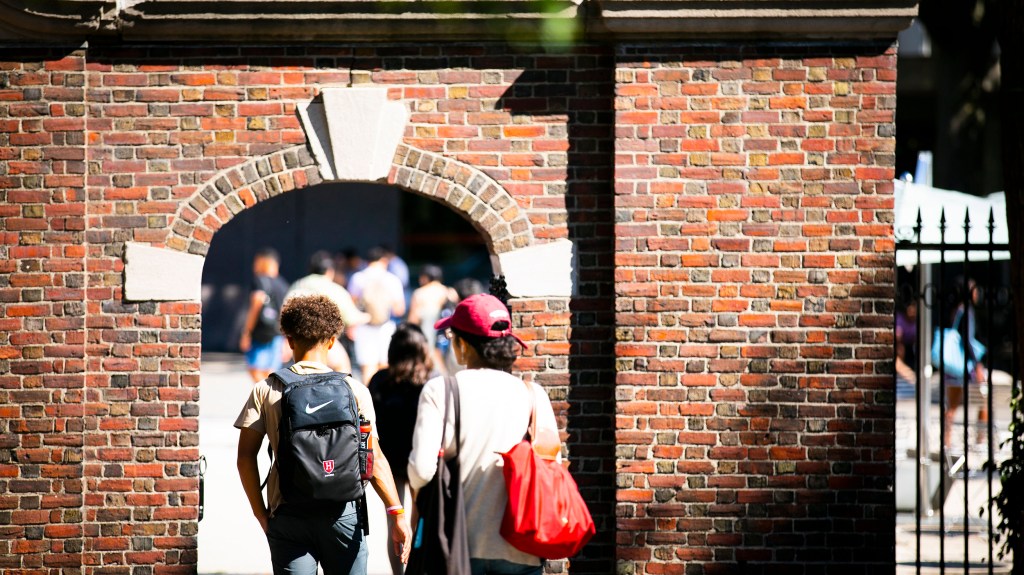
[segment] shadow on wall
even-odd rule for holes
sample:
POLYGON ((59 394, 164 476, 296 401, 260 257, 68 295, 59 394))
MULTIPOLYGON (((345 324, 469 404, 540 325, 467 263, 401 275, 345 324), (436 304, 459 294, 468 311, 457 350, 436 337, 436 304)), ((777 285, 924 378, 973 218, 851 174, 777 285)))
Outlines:
POLYGON ((571 468, 597 525, 597 534, 580 555, 569 562, 572 573, 614 573, 615 563, 615 364, 614 335, 615 313, 614 280, 614 198, 613 187, 614 153, 614 62, 610 48, 588 47, 573 53, 532 59, 534 66, 524 70, 498 101, 495 108, 530 117, 554 116, 549 130, 560 130, 563 115, 566 119, 568 141, 565 198, 568 232, 577 256, 576 294, 570 300, 569 374, 567 427, 571 468))

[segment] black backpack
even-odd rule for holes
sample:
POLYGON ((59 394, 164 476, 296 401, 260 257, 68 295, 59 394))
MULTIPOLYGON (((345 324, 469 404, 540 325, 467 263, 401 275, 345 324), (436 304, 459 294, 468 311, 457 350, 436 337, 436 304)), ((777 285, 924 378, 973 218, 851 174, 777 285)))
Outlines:
POLYGON ((309 507, 321 507, 326 504, 363 500, 364 483, 361 478, 360 459, 363 455, 360 445, 360 416, 353 392, 346 380, 349 375, 334 372, 300 375, 286 368, 272 374, 284 385, 281 403, 281 414, 276 464, 282 496, 288 504, 309 507))

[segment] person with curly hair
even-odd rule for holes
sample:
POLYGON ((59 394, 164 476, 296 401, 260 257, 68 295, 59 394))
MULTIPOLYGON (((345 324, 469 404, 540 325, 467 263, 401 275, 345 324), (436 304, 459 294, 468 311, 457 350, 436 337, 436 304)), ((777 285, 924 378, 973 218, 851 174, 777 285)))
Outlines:
MULTIPOLYGON (((403 322, 397 328, 391 339, 387 353, 388 367, 375 373, 368 386, 373 401, 379 412, 378 421, 380 432, 380 448, 388 459, 396 464, 393 472, 399 496, 404 501, 408 478, 405 467, 399 463, 407 461, 411 449, 413 432, 420 393, 424 384, 435 372, 433 358, 427 339, 417 325, 403 322)), ((394 552, 393 546, 388 546, 388 552, 393 574, 401 575, 404 569, 401 560, 394 552)))
MULTIPOLYGON (((243 488, 256 518, 267 535, 275 575, 316 575, 318 562, 326 575, 366 575, 367 549, 356 502, 311 508, 288 503, 288 493, 282 493, 276 463, 271 469, 267 484, 267 501, 262 496, 257 458, 264 436, 268 437, 277 462, 282 396, 285 386, 276 375, 256 383, 235 424, 240 430, 237 465, 243 488)), ((338 306, 325 295, 297 296, 289 299, 281 310, 280 328, 297 362, 290 369, 297 375, 332 373, 326 364, 329 352, 344 326, 338 306)), ((402 561, 408 558, 410 530, 396 487, 388 460, 374 442, 374 466, 370 482, 388 509, 388 527, 391 541, 402 561)), ((374 439, 378 436, 376 412, 368 388, 346 375, 345 380, 352 392, 360 416, 370 422, 374 439)))

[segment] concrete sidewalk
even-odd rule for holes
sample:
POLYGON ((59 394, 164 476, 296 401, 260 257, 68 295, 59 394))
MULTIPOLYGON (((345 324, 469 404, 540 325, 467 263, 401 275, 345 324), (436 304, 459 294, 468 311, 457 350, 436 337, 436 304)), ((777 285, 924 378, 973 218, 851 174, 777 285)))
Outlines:
MULTIPOLYGON (((232 426, 252 387, 241 355, 204 353, 202 358, 200 400, 200 454, 205 456, 208 464, 205 475, 205 515, 199 526, 198 572, 204 574, 222 573, 239 574, 262 574, 271 572, 270 556, 266 538, 252 514, 239 481, 235 465, 238 431, 232 426)), ((370 518, 369 554, 368 575, 390 575, 391 571, 386 554, 387 535, 384 506, 372 488, 368 498, 370 518)), ((264 451, 260 460, 261 476, 265 476, 269 461, 264 451)))

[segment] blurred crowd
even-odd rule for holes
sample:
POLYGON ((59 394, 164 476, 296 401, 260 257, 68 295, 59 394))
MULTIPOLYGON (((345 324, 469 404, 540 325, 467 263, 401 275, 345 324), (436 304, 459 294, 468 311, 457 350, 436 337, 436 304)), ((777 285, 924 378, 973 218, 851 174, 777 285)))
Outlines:
POLYGON ((393 336, 399 330, 415 329, 423 336, 432 370, 438 374, 454 373, 457 369, 446 335, 433 330, 436 321, 451 314, 457 304, 465 298, 485 291, 482 282, 473 278, 463 278, 450 285, 445 283, 441 266, 427 263, 419 267, 414 286, 409 267, 389 246, 377 246, 362 254, 350 249, 334 253, 319 250, 310 257, 307 275, 290 284, 280 275, 280 255, 270 247, 259 250, 253 260, 253 278, 239 347, 246 355, 247 368, 253 381, 260 381, 291 360, 277 325, 278 314, 286 299, 298 295, 326 295, 340 308, 346 328, 331 352, 329 366, 338 371, 351 373, 364 382, 369 383, 375 374, 389 365, 388 350, 393 336))

